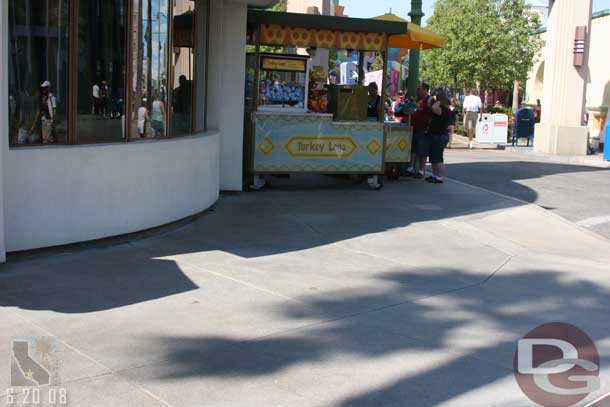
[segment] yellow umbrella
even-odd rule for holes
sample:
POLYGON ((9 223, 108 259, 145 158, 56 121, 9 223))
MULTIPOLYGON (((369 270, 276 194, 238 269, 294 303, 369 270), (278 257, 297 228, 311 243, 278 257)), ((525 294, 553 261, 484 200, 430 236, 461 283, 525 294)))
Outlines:
POLYGON ((408 29, 406 34, 396 35, 389 36, 389 48, 414 49, 427 49, 440 48, 444 47, 446 42, 444 38, 416 24, 409 22, 394 14, 390 13, 387 13, 381 16, 374 17, 375 20, 381 20, 406 23, 408 29))

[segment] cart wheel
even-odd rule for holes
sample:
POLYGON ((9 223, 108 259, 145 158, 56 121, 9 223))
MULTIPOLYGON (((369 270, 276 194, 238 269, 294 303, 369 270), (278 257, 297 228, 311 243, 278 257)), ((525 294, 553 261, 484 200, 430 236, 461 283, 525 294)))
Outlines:
POLYGON ((254 176, 252 185, 250 187, 252 190, 257 191, 262 189, 266 184, 266 180, 261 176, 254 176))
POLYGON ((382 189, 383 185, 383 177, 378 175, 372 175, 367 178, 367 183, 369 187, 373 190, 378 190, 382 189))

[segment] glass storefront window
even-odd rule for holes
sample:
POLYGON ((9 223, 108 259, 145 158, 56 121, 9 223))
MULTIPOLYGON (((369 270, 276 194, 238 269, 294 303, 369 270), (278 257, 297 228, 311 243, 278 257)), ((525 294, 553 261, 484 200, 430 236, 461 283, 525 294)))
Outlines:
POLYGON ((9 6, 9 140, 11 145, 67 143, 68 64, 69 46, 68 42, 70 5, 68 0, 50 0, 45 2, 26 0, 9 0, 9 6))
POLYGON ((78 59, 77 137, 79 143, 111 142, 124 140, 125 136, 124 128, 126 52, 126 29, 127 23, 126 0, 79 0, 78 59))
POLYGON ((208 0, 13 0, 8 0, 9 68, 8 96, 10 145, 81 144, 174 137, 204 131, 207 51, 208 0))
POLYGON ((167 89, 168 69, 168 21, 169 9, 167 0, 134 0, 132 36, 132 97, 131 140, 150 138, 163 138, 167 136, 168 116, 167 111, 168 93, 167 89))

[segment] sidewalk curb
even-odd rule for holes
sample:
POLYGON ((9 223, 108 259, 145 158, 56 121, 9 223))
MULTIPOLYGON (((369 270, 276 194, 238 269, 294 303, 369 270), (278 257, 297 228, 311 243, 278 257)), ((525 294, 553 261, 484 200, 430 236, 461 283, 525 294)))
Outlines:
POLYGON ((580 231, 593 238, 605 243, 610 244, 610 239, 596 233, 586 228, 568 220, 563 217, 544 208, 534 203, 528 202, 524 200, 506 195, 501 193, 453 179, 451 178, 445 177, 445 179, 463 186, 470 187, 470 188, 485 192, 510 200, 518 202, 523 205, 531 206, 540 212, 551 216, 565 224, 574 228, 579 231, 580 231))
POLYGON ((606 161, 599 159, 591 158, 591 156, 566 156, 552 155, 536 152, 532 150, 523 150, 528 147, 505 146, 503 149, 499 146, 498 150, 503 150, 511 153, 524 155, 529 157, 533 157, 545 160, 550 162, 569 165, 575 165, 588 166, 600 168, 610 168, 610 161, 606 161))

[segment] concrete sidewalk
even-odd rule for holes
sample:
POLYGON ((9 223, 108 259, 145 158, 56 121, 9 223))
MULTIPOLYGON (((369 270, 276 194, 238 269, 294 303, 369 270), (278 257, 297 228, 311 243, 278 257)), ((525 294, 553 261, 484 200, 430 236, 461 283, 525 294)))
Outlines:
MULTIPOLYGON (((382 191, 374 192, 349 180, 326 179, 317 187, 272 187, 259 192, 223 196, 214 210, 182 228, 116 246, 12 261, 0 267, 0 363, 9 367, 11 337, 52 336, 58 339, 62 385, 68 389, 71 406, 180 406, 368 406, 450 407, 531 406, 512 377, 513 354, 518 339, 541 323, 559 321, 575 324, 595 339, 602 357, 602 390, 588 397, 590 401, 610 390, 610 269, 610 242, 536 206, 456 182, 434 185, 413 181, 388 182, 382 191)), ((9 373, 0 374, 0 388, 9 387, 9 373)))

